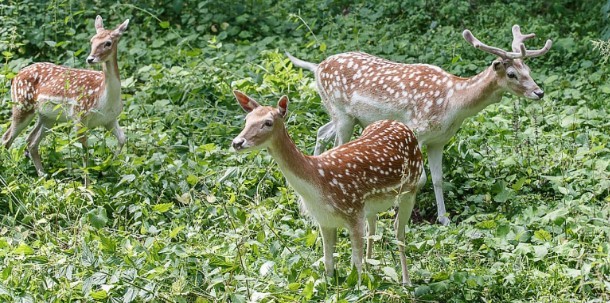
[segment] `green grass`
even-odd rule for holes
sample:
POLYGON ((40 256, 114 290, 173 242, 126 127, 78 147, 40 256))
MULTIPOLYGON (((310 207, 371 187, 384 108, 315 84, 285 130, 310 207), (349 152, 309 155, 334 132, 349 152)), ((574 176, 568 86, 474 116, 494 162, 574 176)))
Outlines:
POLYGON ((610 300, 610 108, 609 66, 591 44, 608 25, 600 12, 602 5, 570 1, 495 1, 491 3, 475 1, 327 2, 254 0, 243 4, 207 2, 169 2, 142 1, 133 6, 99 0, 93 8, 74 1, 19 1, 0 4, 0 49, 4 63, 0 68, 0 132, 10 126, 10 79, 25 65, 42 60, 84 68, 95 14, 101 14, 110 26, 130 17, 130 27, 118 47, 125 108, 119 120, 129 139, 121 154, 115 157, 116 139, 98 128, 89 132, 91 164, 82 168, 82 150, 70 125, 58 125, 41 145, 42 161, 50 175, 46 180, 37 177, 31 161, 24 156, 25 135, 21 135, 10 150, 0 149, 0 301, 15 302, 408 302, 605 302, 610 300), (350 246, 346 231, 341 231, 337 248, 337 277, 324 276, 321 242, 317 227, 300 213, 296 196, 266 151, 238 155, 229 149, 230 141, 242 130, 244 114, 230 93, 237 88, 269 105, 285 93, 291 100, 287 125, 292 138, 303 151, 311 153, 315 144, 315 130, 329 120, 312 85, 313 74, 291 67, 283 51, 317 63, 333 53, 361 50, 396 61, 431 63, 463 77, 482 71, 494 58, 469 46, 460 35, 465 27, 490 45, 509 46, 511 25, 517 23, 538 36, 531 44, 540 47, 548 37, 555 42, 549 54, 526 62, 547 96, 539 102, 506 95, 502 101, 467 120, 445 150, 445 196, 453 224, 446 228, 433 223, 437 211, 430 181, 421 192, 405 243, 413 287, 399 285, 400 267, 392 227, 393 209, 380 215, 373 261, 368 263, 359 288, 349 265, 350 246), (93 182, 85 189, 81 180, 86 172, 93 182))

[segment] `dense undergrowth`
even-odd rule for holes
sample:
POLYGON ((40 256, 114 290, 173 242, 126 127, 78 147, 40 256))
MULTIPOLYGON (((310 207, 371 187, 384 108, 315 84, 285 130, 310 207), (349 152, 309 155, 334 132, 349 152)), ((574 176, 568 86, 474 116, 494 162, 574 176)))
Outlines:
POLYGON ((590 41, 608 39, 608 4, 569 0, 551 1, 266 1, 141 1, 131 5, 99 0, 91 4, 77 1, 9 1, 0 2, 0 49, 3 63, 0 69, 0 132, 10 126, 10 80, 21 67, 42 61, 84 68, 95 15, 102 15, 108 28, 130 17, 130 27, 118 47, 125 108, 119 120, 129 139, 121 154, 115 157, 116 139, 99 129, 90 132, 91 163, 85 169, 81 164, 82 151, 70 124, 56 126, 40 148, 49 177, 41 180, 24 154, 26 134, 19 137, 11 149, 0 149, 0 301, 19 302, 216 302, 291 302, 295 301, 356 302, 605 302, 610 300, 610 86, 608 65, 590 41), (494 57, 470 47, 460 35, 465 27, 489 44, 508 48, 513 23, 538 36, 527 44, 539 48, 548 37, 555 42, 549 54, 526 62, 547 96, 536 102, 506 94, 503 101, 468 119, 445 149, 445 196, 453 224, 445 228, 434 223, 436 208, 430 182, 421 192, 406 243, 414 287, 404 287, 397 283, 400 269, 391 223, 395 211, 381 214, 374 258, 368 263, 359 288, 349 266, 350 244, 344 232, 337 247, 338 274, 334 280, 323 276, 321 241, 316 227, 300 214, 296 198, 266 151, 235 155, 228 143, 241 130, 244 115, 230 93, 237 88, 271 105, 284 93, 292 99, 287 126, 297 145, 308 154, 314 150, 315 130, 329 120, 313 87, 313 74, 292 67, 282 52, 286 50, 308 61, 319 62, 331 54, 357 49, 399 62, 435 64, 459 76, 472 76, 487 67, 494 57), (83 187, 83 173, 90 175, 93 184, 83 187))

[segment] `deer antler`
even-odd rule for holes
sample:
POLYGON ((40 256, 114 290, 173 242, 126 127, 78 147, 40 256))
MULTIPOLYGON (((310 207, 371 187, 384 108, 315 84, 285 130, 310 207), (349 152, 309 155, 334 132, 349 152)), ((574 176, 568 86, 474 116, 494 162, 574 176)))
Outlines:
POLYGON ((513 52, 509 52, 496 47, 490 46, 483 43, 479 40, 467 29, 463 31, 463 36, 467 42, 468 42, 476 48, 481 50, 498 56, 504 59, 523 59, 542 55, 549 51, 552 45, 552 41, 550 39, 546 41, 546 43, 544 47, 538 50, 528 50, 525 48, 524 41, 531 38, 535 37, 535 34, 522 34, 518 25, 514 25, 512 29, 513 37, 512 48, 513 52))
POLYGON ((488 53, 496 55, 504 59, 519 59, 525 57, 526 53, 525 48, 521 48, 521 52, 508 52, 499 48, 490 46, 483 43, 479 40, 467 29, 463 31, 463 36, 467 42, 468 42, 476 48, 488 53))
POLYGON ((521 45, 523 45, 525 40, 535 37, 534 33, 523 35, 520 30, 520 26, 515 24, 512 28, 513 38, 512 46, 512 50, 515 52, 519 52, 521 48, 521 45))
POLYGON ((545 45, 542 49, 536 50, 526 50, 524 45, 524 41, 531 38, 535 37, 534 33, 529 34, 525 34, 525 35, 521 33, 519 25, 514 25, 512 28, 513 37, 514 37, 512 44, 512 48, 514 52, 521 51, 521 52, 525 51, 525 55, 524 58, 528 58, 535 57, 542 55, 549 51, 552 45, 552 42, 549 38, 546 42, 545 45))

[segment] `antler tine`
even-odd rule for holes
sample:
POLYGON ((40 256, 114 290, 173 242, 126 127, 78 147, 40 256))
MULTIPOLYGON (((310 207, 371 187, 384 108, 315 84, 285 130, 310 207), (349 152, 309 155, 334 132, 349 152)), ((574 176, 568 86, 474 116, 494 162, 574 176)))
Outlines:
POLYGON ((552 40, 548 39, 546 42, 544 47, 538 50, 527 50, 526 54, 524 58, 530 58, 537 57, 543 55, 549 51, 552 46, 552 40))
POLYGON ((524 43, 525 40, 535 37, 535 33, 527 34, 522 34, 520 30, 520 26, 515 24, 512 28, 513 37, 512 48, 513 52, 519 52, 521 48, 520 45, 524 43))
POLYGON ((522 58, 526 55, 525 49, 522 49, 521 52, 508 52, 499 48, 490 46, 483 43, 479 40, 472 34, 470 30, 466 29, 463 33, 463 36, 467 42, 468 42, 476 48, 488 53, 496 55, 504 59, 517 59, 522 58))
POLYGON ((512 29, 514 39, 512 45, 513 51, 517 52, 520 50, 523 55, 523 58, 528 58, 540 56, 544 54, 549 51, 552 45, 552 41, 550 39, 546 41, 545 46, 538 50, 526 50, 523 42, 528 39, 535 37, 533 33, 525 35, 521 33, 519 25, 514 25, 512 29))

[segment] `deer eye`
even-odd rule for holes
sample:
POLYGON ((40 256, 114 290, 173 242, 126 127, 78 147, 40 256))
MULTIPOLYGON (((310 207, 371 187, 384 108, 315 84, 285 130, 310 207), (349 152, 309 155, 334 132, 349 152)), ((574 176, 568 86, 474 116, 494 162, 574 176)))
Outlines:
POLYGON ((507 74, 508 78, 515 79, 517 79, 517 75, 513 72, 508 72, 507 74))
POLYGON ((104 45, 104 46, 108 48, 109 47, 112 45, 112 41, 106 41, 104 45))
POLYGON ((265 120, 264 125, 264 126, 269 127, 273 126, 273 120, 265 120))

